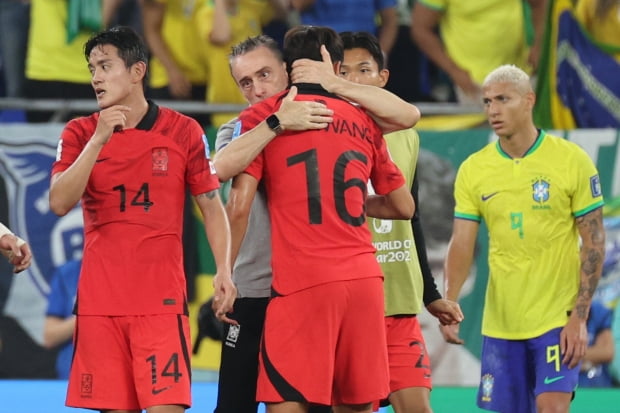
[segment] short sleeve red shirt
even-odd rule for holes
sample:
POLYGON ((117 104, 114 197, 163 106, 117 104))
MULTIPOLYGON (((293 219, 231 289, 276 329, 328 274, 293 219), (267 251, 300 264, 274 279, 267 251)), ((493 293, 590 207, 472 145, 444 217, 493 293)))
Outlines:
MULTIPOLYGON (((361 109, 313 85, 299 85, 297 100, 314 100, 322 102, 334 111, 334 121, 325 129, 282 134, 270 142, 245 172, 265 182, 272 227, 272 244, 273 288, 276 293, 285 295, 313 286, 329 282, 381 276, 381 271, 374 255, 370 232, 365 224, 365 201, 367 193, 367 182, 371 180, 376 193, 385 194, 405 184, 404 178, 389 156, 381 131, 370 117, 361 109)), ((251 129, 278 109, 283 93, 245 109, 240 116, 241 133, 251 129)))
MULTIPOLYGON (((136 315, 174 313, 187 313, 186 287, 181 240, 185 193, 187 186, 194 195, 217 189, 219 184, 210 161, 208 145, 202 129, 194 120, 177 112, 150 103, 148 113, 137 128, 115 132, 101 151, 89 177, 81 202, 84 219, 85 240, 82 271, 78 285, 77 312, 83 315, 136 315)), ((52 167, 52 175, 70 168, 96 130, 98 114, 70 121, 63 131, 58 147, 57 159, 52 167)))

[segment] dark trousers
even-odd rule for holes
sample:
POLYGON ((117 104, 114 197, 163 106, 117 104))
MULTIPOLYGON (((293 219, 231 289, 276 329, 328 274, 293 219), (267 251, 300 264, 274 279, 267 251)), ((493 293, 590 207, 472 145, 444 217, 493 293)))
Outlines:
POLYGON ((242 298, 235 300, 234 309, 231 317, 238 321, 240 328, 227 324, 224 333, 224 339, 222 343, 221 361, 219 374, 218 397, 215 413, 256 413, 258 405, 256 401, 256 392, 258 372, 258 356, 266 309, 269 298, 242 298))
MULTIPOLYGON (((258 402, 256 402, 256 393, 258 373, 258 359, 266 308, 270 298, 240 298, 235 301, 231 317, 239 322, 239 328, 226 324, 222 346, 218 388, 218 399, 214 413, 256 413, 258 408, 258 402)), ((309 413, 329 413, 332 409, 328 406, 311 406, 309 413)))

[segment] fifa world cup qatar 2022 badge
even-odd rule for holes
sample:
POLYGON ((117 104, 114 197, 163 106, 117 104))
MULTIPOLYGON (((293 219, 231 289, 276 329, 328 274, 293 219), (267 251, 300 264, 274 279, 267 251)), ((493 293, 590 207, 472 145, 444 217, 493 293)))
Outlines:
POLYGON ((490 402, 491 400, 491 396, 493 391, 494 383, 494 377, 490 374, 486 374, 481 377, 482 384, 482 401, 486 402, 490 402))

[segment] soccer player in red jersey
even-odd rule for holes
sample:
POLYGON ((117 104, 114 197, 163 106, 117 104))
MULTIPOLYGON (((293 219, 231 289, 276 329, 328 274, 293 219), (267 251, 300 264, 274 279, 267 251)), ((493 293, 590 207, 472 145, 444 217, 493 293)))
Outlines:
POLYGON ((224 313, 231 310, 236 293, 230 274, 230 231, 226 215, 217 191, 219 185, 210 161, 206 138, 198 123, 189 117, 146 100, 143 92, 148 60, 145 47, 133 29, 119 27, 96 34, 85 44, 85 53, 100 111, 89 116, 70 121, 62 132, 56 161, 53 165, 50 192, 50 207, 56 214, 65 215, 81 199, 84 216, 85 246, 76 302, 75 350, 66 405, 111 412, 181 413, 191 405, 188 311, 182 253, 182 222, 185 190, 188 186, 205 218, 205 230, 216 260, 217 270, 214 280, 218 317, 229 322, 224 313))
MULTIPOLYGON (((388 370, 383 315, 382 273, 374 255, 370 232, 365 224, 366 213, 398 219, 410 219, 414 210, 413 200, 402 175, 390 158, 380 129, 362 109, 326 91, 316 84, 297 84, 297 100, 318 100, 334 111, 333 122, 324 129, 298 132, 285 131, 269 143, 248 168, 234 179, 229 201, 243 203, 253 198, 260 180, 265 184, 272 227, 273 297, 268 305, 261 349, 257 400, 265 402, 270 413, 307 411, 309 403, 333 405, 337 412, 371 412, 372 401, 388 396, 388 370), (367 196, 366 184, 370 178, 378 195, 367 196), (300 365, 312 365, 311 374, 300 370, 300 365)), ((285 37, 284 53, 288 69, 294 60, 301 58, 321 60, 320 46, 324 44, 335 62, 342 61, 343 45, 337 34, 330 28, 300 26, 290 30, 285 37)), ((273 117, 287 91, 248 107, 240 116, 239 132, 245 132, 266 119, 269 126, 278 131, 278 119, 273 117)), ((231 215, 234 257, 243 238, 247 224, 247 214, 231 215)))

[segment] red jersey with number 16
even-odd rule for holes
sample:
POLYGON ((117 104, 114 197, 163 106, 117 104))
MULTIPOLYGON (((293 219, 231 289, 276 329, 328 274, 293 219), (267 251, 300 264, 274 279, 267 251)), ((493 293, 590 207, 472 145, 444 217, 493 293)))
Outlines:
MULTIPOLYGON (((136 128, 115 132, 101 151, 89 177, 81 202, 84 219, 85 242, 82 269, 78 285, 77 312, 82 315, 117 315, 182 314, 187 312, 186 283, 183 265, 182 242, 182 226, 186 186, 195 195, 217 189, 219 184, 211 165, 207 143, 202 129, 195 120, 166 108, 160 108, 150 102, 147 114, 136 128)), ((96 114, 70 121, 63 131, 58 147, 57 159, 52 168, 52 175, 65 170, 73 164, 95 131, 98 118, 96 114)))
MULTIPOLYGON (((372 119, 361 109, 315 85, 298 85, 297 100, 313 100, 322 102, 334 111, 334 121, 325 129, 283 134, 273 139, 245 171, 265 183, 272 227, 272 246, 273 288, 277 294, 286 295, 310 287, 329 282, 383 276, 374 255, 375 250, 371 242, 371 235, 365 223, 365 205, 367 182, 371 180, 376 193, 385 194, 405 184, 402 173, 390 159, 382 133, 372 119)), ((241 132, 251 129, 277 110, 280 105, 283 93, 247 108, 240 116, 241 132)))

